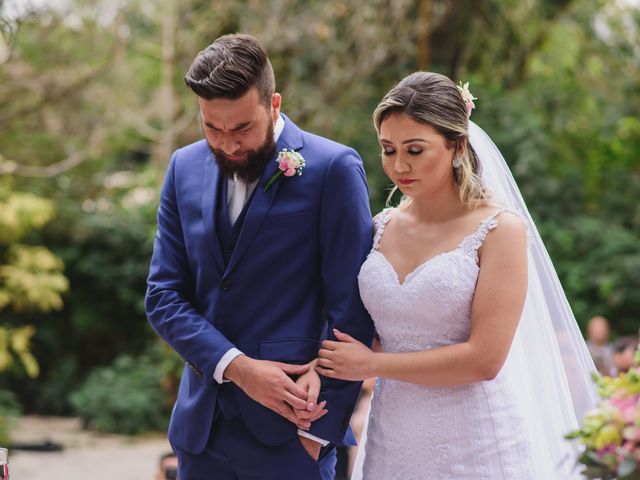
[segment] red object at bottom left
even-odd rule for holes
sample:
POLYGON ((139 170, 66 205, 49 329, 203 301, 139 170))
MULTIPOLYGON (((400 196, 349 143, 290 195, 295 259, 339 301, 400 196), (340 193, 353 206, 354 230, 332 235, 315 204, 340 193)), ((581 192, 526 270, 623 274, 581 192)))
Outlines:
POLYGON ((5 448, 0 448, 0 480, 9 480, 9 475, 8 454, 8 450, 5 448))

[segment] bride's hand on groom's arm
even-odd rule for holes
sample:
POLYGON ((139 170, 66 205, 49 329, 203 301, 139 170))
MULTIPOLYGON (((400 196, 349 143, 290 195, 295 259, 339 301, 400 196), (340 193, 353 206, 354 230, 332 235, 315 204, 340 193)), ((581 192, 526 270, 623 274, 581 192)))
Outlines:
POLYGON ((307 391, 297 385, 288 375, 302 375, 309 371, 309 365, 291 365, 279 362, 253 359, 245 355, 239 355, 225 368, 224 377, 234 383, 255 401, 286 418, 301 428, 307 429, 310 421, 298 419, 293 409, 305 410, 307 406, 307 391))
POLYGON ((331 378, 335 378, 344 380, 357 381, 376 376, 374 372, 374 366, 375 352, 362 343, 347 334, 334 329, 333 331, 338 341, 334 341, 326 340, 322 342, 322 347, 319 352, 318 363, 315 370, 322 375, 331 378))

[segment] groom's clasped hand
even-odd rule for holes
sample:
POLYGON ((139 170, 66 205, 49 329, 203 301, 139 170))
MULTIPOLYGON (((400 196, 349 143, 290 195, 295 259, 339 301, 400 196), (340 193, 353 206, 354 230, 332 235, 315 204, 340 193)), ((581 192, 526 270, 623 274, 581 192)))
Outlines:
POLYGON ((305 365, 295 365, 266 360, 257 360, 244 355, 238 357, 230 364, 225 372, 225 377, 240 387, 250 398, 275 412, 297 425, 299 429, 307 430, 312 422, 324 416, 328 411, 324 408, 326 402, 317 403, 320 387, 320 381, 318 375, 314 372, 315 361, 305 365), (290 376, 300 376, 295 383, 290 376))
POLYGON ((313 422, 323 417, 328 412, 326 400, 318 403, 321 385, 319 374, 329 378, 345 379, 355 381, 371 377, 373 353, 367 346, 345 333, 332 329, 337 341, 324 340, 318 354, 318 358, 305 365, 292 365, 284 363, 251 359, 247 358, 240 361, 254 362, 254 368, 249 369, 248 374, 238 378, 238 384, 251 398, 296 424, 299 429, 308 430, 313 422), (295 382, 288 375, 300 375, 295 382))
POLYGON ((296 423, 298 427, 304 430, 308 430, 313 422, 324 416, 329 410, 325 408, 327 403, 326 400, 318 403, 318 399, 320 392, 321 384, 320 379, 316 371, 317 359, 306 365, 310 370, 304 373, 297 379, 296 384, 298 387, 305 391, 306 406, 302 409, 294 408, 294 412, 298 420, 296 423))

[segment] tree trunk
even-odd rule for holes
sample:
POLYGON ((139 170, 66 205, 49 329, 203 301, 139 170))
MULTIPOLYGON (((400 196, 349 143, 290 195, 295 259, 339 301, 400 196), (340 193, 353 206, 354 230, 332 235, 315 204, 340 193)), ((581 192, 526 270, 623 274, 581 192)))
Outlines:
POLYGON ((429 69, 431 49, 430 48, 430 31, 432 0, 420 0, 418 16, 418 64, 419 70, 425 71, 429 69))
POLYGON ((175 0, 164 0, 162 18, 162 67, 159 110, 160 114, 161 132, 160 139, 153 150, 152 162, 163 169, 167 166, 169 159, 175 148, 176 138, 174 123, 176 108, 176 94, 173 83, 173 76, 175 61, 175 34, 177 19, 177 4, 175 0))

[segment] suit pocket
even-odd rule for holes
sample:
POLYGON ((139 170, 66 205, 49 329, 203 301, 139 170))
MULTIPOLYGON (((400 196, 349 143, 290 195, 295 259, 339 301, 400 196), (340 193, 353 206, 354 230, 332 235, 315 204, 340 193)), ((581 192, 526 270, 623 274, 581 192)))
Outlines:
POLYGON ((316 357, 319 347, 319 341, 305 338, 291 338, 287 339, 268 340, 260 342, 259 349, 261 359, 276 361, 287 363, 306 363, 316 357))
POLYGON ((301 212, 299 212, 277 215, 266 217, 262 227, 264 230, 279 229, 289 228, 297 226, 301 226, 305 225, 308 219, 308 214, 305 210, 301 212))

